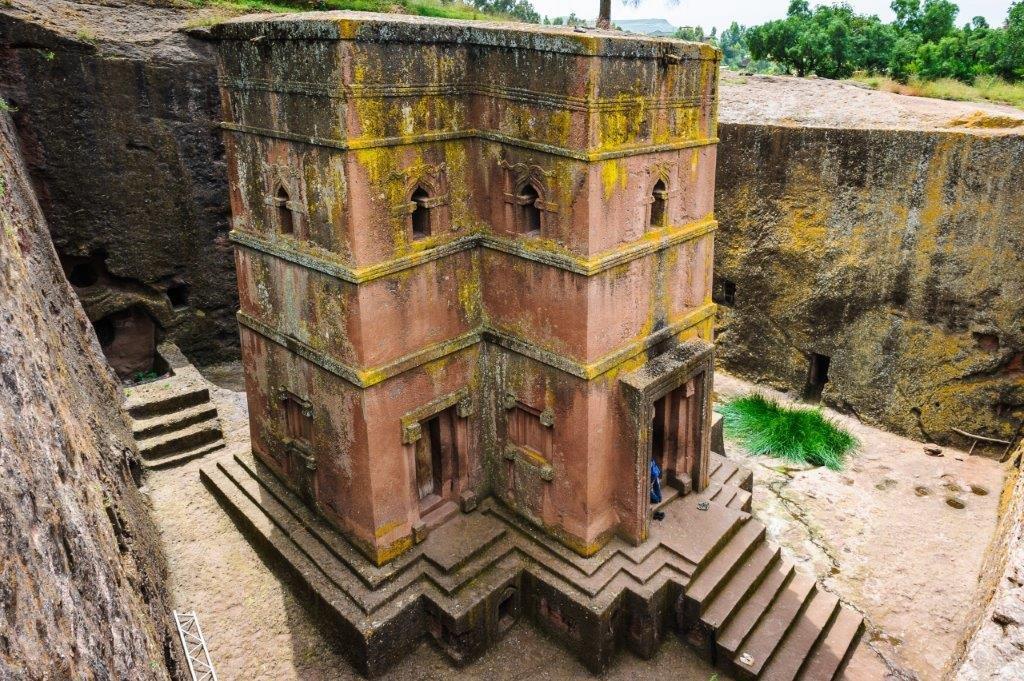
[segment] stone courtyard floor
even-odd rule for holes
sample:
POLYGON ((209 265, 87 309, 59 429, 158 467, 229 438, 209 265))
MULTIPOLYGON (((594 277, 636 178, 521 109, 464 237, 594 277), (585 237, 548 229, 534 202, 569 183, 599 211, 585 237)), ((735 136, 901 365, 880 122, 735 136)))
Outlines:
MULTIPOLYGON (((754 510, 771 535, 805 571, 816 572, 827 588, 864 613, 872 626, 866 639, 895 673, 904 678, 936 679, 961 636, 973 601, 983 553, 995 526, 1002 470, 997 463, 947 450, 941 459, 925 455, 919 443, 862 425, 854 419, 830 413, 859 437, 863 447, 845 472, 787 469, 774 460, 745 457, 733 445, 728 452, 755 472, 754 510), (966 507, 957 510, 945 504, 952 485, 968 489, 958 494, 966 507), (986 496, 970 492, 971 484, 990 491, 986 496), (928 488, 922 497, 914 488, 928 488)), ((149 472, 144 483, 164 545, 174 607, 198 612, 219 677, 223 679, 360 679, 326 638, 292 593, 263 562, 199 480, 199 466, 248 449, 249 437, 240 365, 236 362, 202 369, 205 376, 218 385, 210 391, 221 413, 227 448, 177 468, 149 472)), ((521 621, 486 657, 461 670, 451 668, 443 655, 425 643, 393 669, 388 679, 564 679, 590 676, 583 666, 533 627, 521 621)), ((617 656, 608 679, 725 679, 676 637, 669 637, 652 660, 642 660, 625 651, 617 656)), ((744 392, 753 387, 719 372, 715 386, 720 397, 744 392)), ((859 654, 856 661, 884 677, 884 666, 859 654)))
MULTIPOLYGON (((797 468, 775 459, 747 456, 737 444, 726 441, 728 455, 754 472, 753 512, 767 527, 769 535, 799 566, 816 573, 821 584, 866 616, 868 645, 884 658, 892 671, 913 672, 919 679, 939 679, 970 623, 979 599, 978 584, 985 552, 996 527, 1005 471, 997 461, 945 447, 942 457, 927 456, 921 443, 862 424, 858 419, 824 408, 826 415, 843 425, 859 439, 861 446, 843 471, 834 472, 824 468, 797 468), (950 506, 948 499, 957 499, 963 508, 950 506)), ((719 400, 754 390, 792 404, 785 395, 717 371, 714 384, 719 400)))

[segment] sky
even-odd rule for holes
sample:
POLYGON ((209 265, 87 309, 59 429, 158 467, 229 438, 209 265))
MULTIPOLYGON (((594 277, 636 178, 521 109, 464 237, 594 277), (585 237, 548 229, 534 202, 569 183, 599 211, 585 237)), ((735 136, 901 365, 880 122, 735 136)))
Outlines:
MULTIPOLYGON (((638 7, 627 6, 620 0, 612 0, 612 19, 651 18, 663 18, 676 26, 701 26, 707 30, 714 26, 720 31, 728 26, 734 20, 746 25, 753 25, 784 16, 790 0, 679 0, 674 4, 669 0, 641 0, 638 7)), ((1012 0, 954 0, 960 7, 956 25, 967 23, 974 16, 983 15, 992 26, 1002 25, 1012 0)), ((597 14, 598 0, 530 0, 541 16, 566 16, 571 12, 585 19, 593 19, 597 14)), ((846 0, 858 13, 879 15, 883 21, 892 21, 893 15, 889 7, 890 0, 846 0)), ((810 0, 811 7, 817 4, 832 4, 839 0, 810 0)))

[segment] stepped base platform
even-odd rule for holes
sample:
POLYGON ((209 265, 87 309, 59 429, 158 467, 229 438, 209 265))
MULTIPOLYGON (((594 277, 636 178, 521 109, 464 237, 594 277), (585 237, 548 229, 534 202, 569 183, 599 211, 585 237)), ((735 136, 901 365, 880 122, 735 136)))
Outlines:
POLYGON ((132 420, 133 434, 144 466, 148 468, 164 468, 180 464, 224 447, 225 443, 216 405, 211 401, 208 387, 201 375, 173 343, 160 344, 158 351, 170 367, 170 375, 151 382, 125 389, 125 408, 132 420))
POLYGON ((361 674, 378 676, 427 637, 457 665, 479 657, 523 616, 567 647, 595 674, 605 670, 620 647, 646 659, 653 655, 662 639, 674 631, 684 636, 721 668, 741 678, 830 680, 839 676, 862 631, 862 618, 787 564, 765 538, 764 526, 750 516, 749 474, 715 454, 711 485, 700 494, 674 495, 660 504, 666 519, 652 523, 650 540, 637 547, 615 538, 593 557, 579 557, 490 497, 468 513, 457 513, 401 557, 382 567, 375 566, 252 456, 238 456, 205 465, 200 471, 203 482, 263 556, 294 586, 361 674))

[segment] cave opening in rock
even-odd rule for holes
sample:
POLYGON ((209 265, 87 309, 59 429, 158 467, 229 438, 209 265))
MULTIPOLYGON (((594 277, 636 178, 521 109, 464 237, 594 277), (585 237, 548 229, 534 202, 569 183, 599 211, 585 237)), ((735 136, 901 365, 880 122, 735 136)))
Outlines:
POLYGON ((122 379, 128 379, 141 374, 147 374, 158 369, 156 346, 159 326, 148 312, 140 307, 134 306, 127 309, 115 312, 93 322, 98 339, 109 364, 122 379))
POLYGON ((179 311, 189 307, 189 302, 190 286, 185 283, 177 283, 169 286, 166 292, 172 307, 175 311, 179 311))
POLYGON ((91 253, 88 257, 67 255, 63 253, 59 253, 60 262, 69 283, 76 289, 88 288, 98 284, 101 280, 107 278, 105 263, 106 253, 102 250, 91 253))
POLYGON ((713 300, 717 303, 729 307, 735 306, 736 296, 736 286, 735 282, 725 279, 721 279, 713 292, 713 300))
POLYGON ((1000 346, 999 336, 995 333, 979 332, 972 332, 972 336, 975 343, 976 347, 982 350, 993 352, 998 350, 1000 346))
POLYGON ((811 353, 809 357, 809 362, 808 375, 803 397, 807 401, 816 403, 820 401, 823 389, 829 378, 829 372, 831 357, 816 353, 811 353))
POLYGON ((83 288, 91 286, 97 283, 99 278, 99 272, 97 266, 91 260, 73 265, 68 273, 68 280, 75 288, 83 288))

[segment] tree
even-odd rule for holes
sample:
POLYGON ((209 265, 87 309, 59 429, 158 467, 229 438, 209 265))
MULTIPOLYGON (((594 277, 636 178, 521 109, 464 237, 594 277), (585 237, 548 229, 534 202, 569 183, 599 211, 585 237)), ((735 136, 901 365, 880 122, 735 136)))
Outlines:
POLYGON ((1024 78, 1024 0, 1020 0, 1011 6, 1008 15, 1005 31, 1005 43, 998 69, 1004 77, 1015 79, 1024 78))
POLYGON ((919 19, 918 32, 925 43, 931 42, 938 43, 953 32, 955 19, 959 11, 958 6, 948 0, 926 0, 919 19))
POLYGON ((525 22, 536 23, 540 22, 540 15, 533 7, 528 0, 473 0, 473 4, 476 9, 490 13, 501 14, 507 15, 525 22))
POLYGON ((596 23, 597 28, 608 29, 611 27, 611 0, 599 0, 599 11, 596 23))

